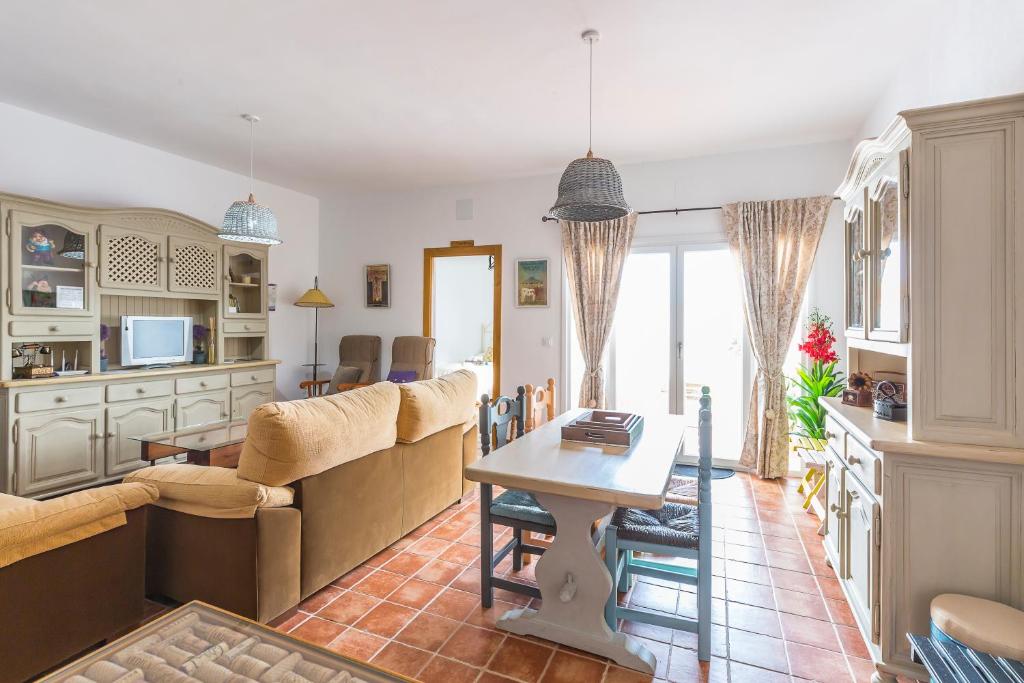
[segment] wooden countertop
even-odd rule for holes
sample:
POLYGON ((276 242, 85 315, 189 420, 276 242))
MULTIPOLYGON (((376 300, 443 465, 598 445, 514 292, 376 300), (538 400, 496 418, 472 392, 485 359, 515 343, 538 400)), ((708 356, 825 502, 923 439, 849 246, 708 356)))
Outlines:
POLYGON ((626 506, 653 509, 660 508, 664 503, 665 488, 673 467, 676 455, 684 445, 685 417, 668 414, 645 416, 644 429, 638 443, 629 448, 561 441, 561 426, 587 411, 574 408, 535 430, 495 451, 466 468, 465 475, 470 480, 533 492, 547 493, 626 506))
POLYGON ((911 436, 909 423, 892 422, 875 418, 871 408, 850 406, 842 403, 840 398, 819 398, 820 402, 834 419, 864 445, 876 451, 969 460, 1001 464, 1024 465, 1024 449, 992 446, 971 445, 914 440, 911 436))
POLYGON ((240 369, 277 365, 282 361, 276 360, 261 360, 232 363, 209 365, 183 365, 159 369, 142 369, 60 377, 54 377, 38 379, 16 379, 0 381, 0 388, 4 389, 73 384, 128 379, 152 379, 167 375, 186 375, 217 371, 228 371, 240 369))

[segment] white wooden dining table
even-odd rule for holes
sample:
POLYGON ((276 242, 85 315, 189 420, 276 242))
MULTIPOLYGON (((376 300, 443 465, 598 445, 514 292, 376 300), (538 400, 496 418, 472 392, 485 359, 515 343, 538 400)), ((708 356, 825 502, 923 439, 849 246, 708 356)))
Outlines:
POLYGON ((685 418, 675 415, 645 415, 643 433, 630 448, 561 441, 561 426, 589 411, 575 408, 500 448, 465 469, 466 477, 473 481, 531 492, 555 518, 557 533, 552 544, 539 559, 535 572, 542 599, 540 609, 521 608, 508 611, 497 621, 497 627, 515 634, 532 635, 609 658, 618 664, 648 673, 655 672, 656 658, 645 646, 628 634, 612 631, 604 620, 604 607, 612 589, 612 579, 590 535, 593 522, 612 513, 617 506, 659 510, 664 505, 666 488, 676 459, 684 444, 685 418))

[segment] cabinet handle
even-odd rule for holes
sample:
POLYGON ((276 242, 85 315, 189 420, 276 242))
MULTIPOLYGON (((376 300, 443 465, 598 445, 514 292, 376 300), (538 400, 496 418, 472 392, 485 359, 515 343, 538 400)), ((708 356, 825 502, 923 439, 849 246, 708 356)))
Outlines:
POLYGON ((93 440, 99 440, 104 438, 104 434, 95 433, 97 434, 92 434, 90 438, 93 440))
POLYGON ((836 513, 840 512, 840 508, 839 507, 836 503, 832 503, 829 508, 831 512, 836 513))
POLYGON ((826 440, 832 440, 837 438, 836 434, 833 433, 829 431, 825 431, 824 434, 826 440))
POLYGON ((117 435, 113 432, 107 432, 106 434, 106 438, 113 438, 117 435))
POLYGON ((248 331, 250 330, 250 326, 247 324, 246 324, 243 326, 246 331, 248 331))
POLYGON ((62 396, 56 396, 53 400, 57 403, 63 403, 67 401, 66 397, 62 396))
POLYGON ((146 393, 146 389, 143 387, 138 387, 137 389, 137 393, 141 394, 145 394, 146 393))
POLYGON ((204 381, 200 381, 199 384, 200 387, 204 388, 208 386, 206 382, 204 381))
POLYGON ((258 381, 257 380, 257 376, 255 375, 251 375, 250 380, 254 382, 258 381))
POLYGON ((853 255, 854 261, 858 261, 862 260, 869 255, 870 255, 871 251, 867 249, 858 249, 853 255))
POLYGON ((54 333, 59 331, 59 326, 55 325, 48 327, 48 332, 54 332, 54 333))
POLYGON ((847 458, 847 462, 851 465, 856 465, 860 463, 861 463, 861 459, 857 457, 852 455, 848 455, 847 458))

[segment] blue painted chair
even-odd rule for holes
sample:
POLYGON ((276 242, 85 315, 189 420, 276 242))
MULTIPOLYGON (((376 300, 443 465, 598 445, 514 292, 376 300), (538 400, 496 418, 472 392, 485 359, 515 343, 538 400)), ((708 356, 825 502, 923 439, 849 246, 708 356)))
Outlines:
POLYGON ((615 586, 606 604, 605 618, 612 631, 617 630, 618 619, 622 619, 698 633, 698 659, 708 661, 710 657, 710 623, 712 572, 711 535, 711 402, 709 388, 703 386, 698 421, 699 454, 698 506, 669 502, 659 510, 642 510, 621 507, 615 511, 605 533, 606 562, 615 586), (627 591, 638 574, 681 584, 697 585, 698 618, 692 619, 618 606, 617 593, 627 591), (675 565, 650 559, 633 557, 634 551, 697 560, 697 567, 675 565))
MULTIPOLYGON (((546 549, 523 542, 523 531, 549 535, 555 534, 554 517, 538 503, 532 494, 508 489, 494 499, 492 484, 481 484, 480 497, 481 507, 481 597, 483 608, 492 607, 494 587, 540 598, 539 588, 493 575, 495 567, 511 552, 513 569, 518 572, 522 567, 524 553, 539 555, 546 549), (495 553, 493 546, 493 528, 495 524, 513 528, 513 538, 495 553)), ((525 434, 526 412, 525 388, 519 386, 516 398, 499 397, 492 401, 486 393, 481 397, 480 428, 482 454, 486 458, 492 449, 492 440, 495 449, 503 446, 512 440, 513 429, 516 439, 525 434)))

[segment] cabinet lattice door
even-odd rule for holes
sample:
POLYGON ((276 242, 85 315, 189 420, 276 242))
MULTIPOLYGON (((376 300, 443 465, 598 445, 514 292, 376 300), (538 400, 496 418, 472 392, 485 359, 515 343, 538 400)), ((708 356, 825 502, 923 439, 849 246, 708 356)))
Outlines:
POLYGON ((165 238, 137 231, 129 231, 109 226, 100 226, 100 285, 106 288, 159 291, 164 289, 163 267, 165 238))
POLYGON ((221 283, 219 245, 172 236, 169 240, 169 280, 168 289, 175 292, 219 294, 221 283))

